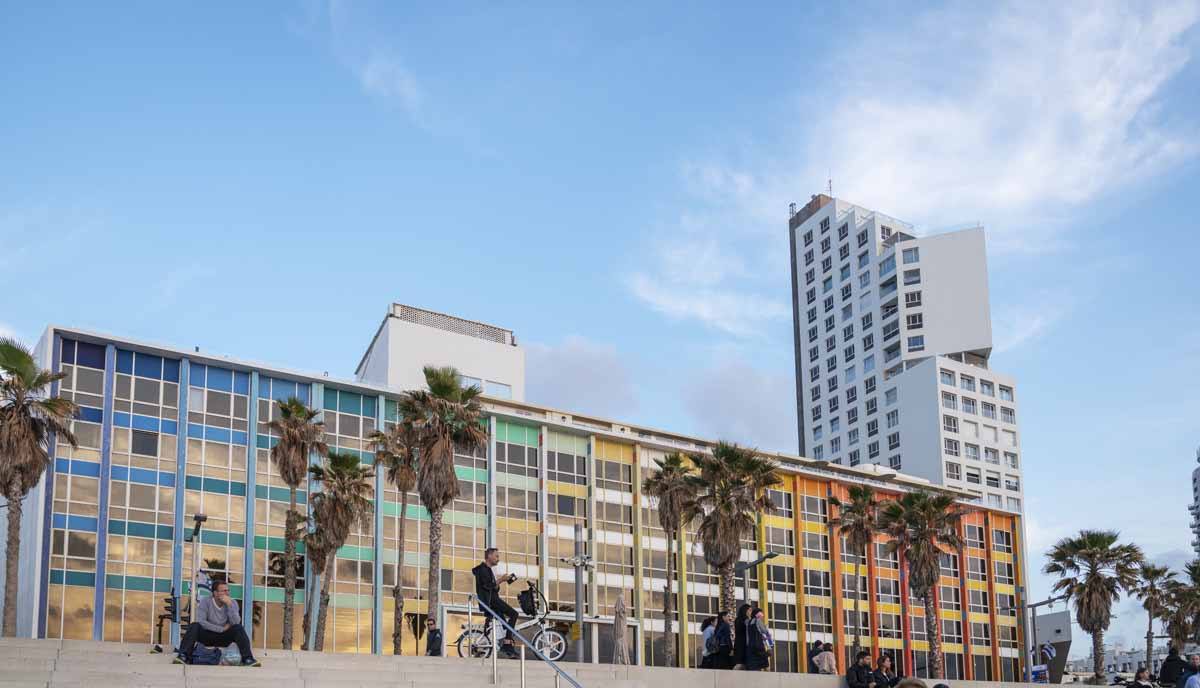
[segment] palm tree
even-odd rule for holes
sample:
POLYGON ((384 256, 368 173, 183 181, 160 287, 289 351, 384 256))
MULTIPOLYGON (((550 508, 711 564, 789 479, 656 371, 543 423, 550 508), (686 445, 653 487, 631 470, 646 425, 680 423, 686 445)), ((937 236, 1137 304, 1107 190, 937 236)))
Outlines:
POLYGON ((1148 614, 1148 629, 1146 639, 1146 655, 1145 666, 1149 669, 1152 665, 1153 641, 1153 623, 1161 614, 1169 594, 1167 586, 1174 578, 1175 574, 1165 566, 1157 566, 1147 562, 1143 562, 1138 571, 1138 583, 1133 592, 1136 597, 1141 600, 1148 614))
POLYGON ((294 602, 297 579, 298 560, 296 555, 297 543, 301 536, 301 527, 308 519, 298 511, 298 489, 307 476, 310 456, 314 453, 325 454, 328 449, 324 439, 324 423, 316 418, 318 411, 307 407, 302 400, 293 396, 284 401, 278 401, 278 417, 268 422, 269 431, 279 438, 270 451, 270 457, 282 481, 289 487, 289 509, 286 516, 285 537, 284 593, 281 647, 288 649, 293 648, 294 602))
POLYGON ((479 402, 480 388, 475 386, 462 387, 460 375, 455 368, 426 366, 423 370, 428 390, 413 390, 405 393, 400 402, 402 422, 410 424, 417 436, 417 453, 421 457, 417 469, 417 487, 422 503, 430 514, 429 536, 430 557, 428 575, 428 614, 436 616, 440 603, 440 559, 442 540, 443 511, 458 496, 458 482, 454 467, 455 448, 468 453, 487 445, 488 435, 482 424, 482 409, 479 402))
POLYGON ((347 452, 329 451, 325 464, 309 467, 312 479, 321 484, 321 491, 311 497, 315 526, 315 530, 322 533, 320 547, 326 558, 320 593, 316 631, 315 651, 322 651, 328 608, 330 582, 335 574, 334 567, 337 550, 344 545, 354 526, 369 527, 372 521, 374 490, 374 472, 370 466, 362 464, 357 454, 347 452))
POLYGON ((77 405, 72 401, 61 397, 45 395, 53 382, 63 379, 65 375, 40 368, 29 350, 14 339, 0 338, 0 492, 8 504, 7 535, 3 625, 2 636, 16 637, 21 522, 24 498, 38 483, 49 467, 52 444, 56 436, 74 447, 78 444, 70 428, 71 419, 77 414, 77 405))
POLYGON ((1164 625, 1164 631, 1168 636, 1172 646, 1182 651, 1188 641, 1193 640, 1196 634, 1196 610, 1200 608, 1200 594, 1195 586, 1186 581, 1170 580, 1165 585, 1167 594, 1159 613, 1164 625))
POLYGON ((854 636, 852 657, 858 654, 861 642, 860 637, 859 593, 858 586, 870 545, 873 544, 875 535, 879 530, 878 517, 878 505, 873 488, 865 485, 854 485, 848 489, 849 501, 844 502, 836 497, 831 498, 831 503, 838 508, 838 515, 830 520, 830 525, 836 529, 856 558, 856 571, 852 578, 852 591, 854 602, 854 636))
POLYGON ((1094 673, 1091 682, 1097 685, 1105 684, 1103 637, 1112 617, 1111 608, 1124 592, 1133 593, 1136 587, 1139 567, 1142 561, 1142 551, 1134 544, 1118 544, 1119 532, 1113 531, 1081 530, 1078 535, 1061 539, 1047 554, 1048 561, 1042 572, 1060 577, 1053 589, 1057 593, 1064 593, 1073 601, 1076 620, 1084 631, 1092 635, 1094 673))
MULTIPOLYGON (((305 553, 308 563, 308 567, 314 576, 324 576, 328 563, 331 544, 325 531, 312 530, 304 532, 305 553)), ((302 634, 301 649, 305 651, 309 650, 309 639, 313 605, 317 602, 318 596, 311 592, 306 595, 304 614, 302 625, 302 634)), ((332 551, 336 552, 336 547, 332 551)))
POLYGON ((917 490, 885 502, 879 508, 879 528, 891 538, 887 546, 890 552, 897 552, 902 565, 906 565, 910 592, 923 600, 930 650, 930 668, 934 678, 944 679, 941 632, 934 603, 934 592, 940 576, 940 561, 944 550, 961 551, 963 543, 958 534, 961 520, 966 511, 950 495, 917 490))
POLYGON ((696 455, 691 458, 698 468, 698 475, 690 477, 698 492, 697 502, 699 523, 698 534, 703 546, 705 561, 718 571, 720 579, 720 601, 722 610, 733 610, 736 604, 734 566, 741 552, 741 541, 754 533, 759 514, 772 512, 775 508, 766 489, 779 482, 778 467, 774 462, 757 454, 755 450, 722 441, 716 444, 709 455, 696 455))
POLYGON ((403 580, 405 549, 406 516, 409 492, 414 489, 416 482, 415 446, 417 438, 411 424, 400 421, 386 431, 377 431, 368 438, 375 449, 376 465, 384 470, 387 479, 400 493, 400 514, 398 528, 398 549, 396 569, 396 582, 392 591, 394 603, 393 634, 393 652, 397 655, 402 654, 402 635, 404 615, 403 580))
POLYGON ((659 523, 665 534, 667 552, 666 559, 666 584, 664 588, 663 612, 665 621, 664 641, 666 666, 676 666, 676 643, 674 625, 678 623, 674 603, 678 588, 676 569, 675 539, 683 525, 693 519, 696 513, 696 486, 692 479, 693 472, 681 453, 676 452, 654 461, 659 468, 644 479, 642 489, 645 494, 655 499, 659 523))

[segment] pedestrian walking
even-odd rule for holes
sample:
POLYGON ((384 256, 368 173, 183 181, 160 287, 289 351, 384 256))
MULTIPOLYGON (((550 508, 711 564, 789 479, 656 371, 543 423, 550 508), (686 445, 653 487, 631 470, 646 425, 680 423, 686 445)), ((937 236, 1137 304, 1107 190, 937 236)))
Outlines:
POLYGON ((744 669, 746 649, 746 621, 749 617, 751 608, 749 604, 742 604, 738 609, 733 623, 734 639, 733 669, 744 669))
POLYGON ((726 670, 733 668, 733 634, 728 611, 722 611, 717 614, 714 634, 717 642, 717 657, 714 668, 726 670))
POLYGON ((700 668, 709 669, 715 668, 714 663, 716 659, 718 651, 716 637, 716 617, 706 617, 701 624, 702 648, 702 656, 700 668))
POLYGON ((748 671, 763 671, 768 668, 774 644, 773 638, 765 622, 765 614, 761 609, 753 608, 746 622, 746 645, 744 667, 748 671))
POLYGON ((879 656, 876 663, 876 668, 873 674, 876 688, 895 688, 902 678, 895 672, 891 655, 885 653, 879 656))
POLYGON ((821 651, 814 660, 820 674, 829 675, 837 674, 837 660, 831 643, 823 643, 821 651))

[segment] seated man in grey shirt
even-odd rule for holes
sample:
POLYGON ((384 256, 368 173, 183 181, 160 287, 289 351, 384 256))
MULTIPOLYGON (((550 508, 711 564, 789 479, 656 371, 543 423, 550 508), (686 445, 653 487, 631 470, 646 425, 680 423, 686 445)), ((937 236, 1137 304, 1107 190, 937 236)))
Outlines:
POLYGON ((253 657, 249 638, 242 625, 238 603, 230 597, 228 583, 220 581, 212 585, 212 596, 198 600, 193 620, 178 649, 179 656, 174 662, 181 663, 189 662, 194 645, 198 642, 211 647, 225 647, 232 643, 236 643, 241 655, 241 665, 246 666, 259 666, 259 662, 253 657))

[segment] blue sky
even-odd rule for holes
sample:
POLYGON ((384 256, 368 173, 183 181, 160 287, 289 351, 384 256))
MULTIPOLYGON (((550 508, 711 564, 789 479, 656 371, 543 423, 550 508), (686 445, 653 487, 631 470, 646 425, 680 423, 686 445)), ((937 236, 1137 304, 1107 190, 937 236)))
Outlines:
MULTIPOLYGON (((935 231, 981 220, 988 228, 996 368, 1018 378, 1032 552, 1083 526, 1119 528, 1154 556, 1178 564, 1187 556, 1189 477, 1200 436, 1200 337, 1194 263, 1198 253, 1200 68, 1196 60, 1200 2, 996 5, 981 12, 963 5, 821 7, 761 6, 732 13, 727 4, 459 7, 446 14, 407 13, 389 3, 67 4, 10 5, 0 34, 0 330, 31 340, 51 321, 349 376, 388 303, 396 300, 510 327, 529 348, 531 400, 784 450, 795 449, 786 208, 833 183, 835 194, 935 231)), ((1117 620, 1117 634, 1134 643, 1143 617, 1130 613, 1117 620)))

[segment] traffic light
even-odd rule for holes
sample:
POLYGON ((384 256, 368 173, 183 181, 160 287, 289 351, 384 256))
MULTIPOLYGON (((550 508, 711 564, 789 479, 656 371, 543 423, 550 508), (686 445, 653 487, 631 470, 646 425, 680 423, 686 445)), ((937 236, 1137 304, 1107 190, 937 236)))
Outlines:
POLYGON ((165 610, 165 616, 166 616, 176 623, 179 621, 178 601, 178 596, 172 595, 164 598, 165 610))

